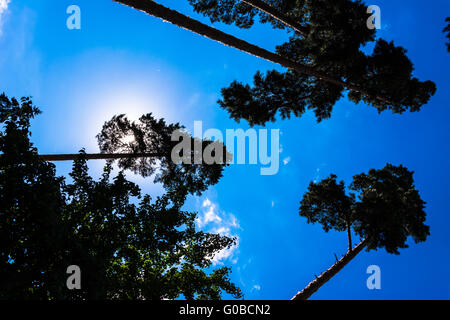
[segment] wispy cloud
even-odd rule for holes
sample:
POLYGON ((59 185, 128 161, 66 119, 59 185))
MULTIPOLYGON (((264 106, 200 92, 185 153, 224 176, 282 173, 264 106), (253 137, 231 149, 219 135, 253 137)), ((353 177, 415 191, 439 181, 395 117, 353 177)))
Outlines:
POLYGON ((222 221, 222 219, 217 212, 217 210, 216 205, 211 202, 207 197, 203 202, 202 204, 203 212, 197 219, 197 224, 199 228, 202 228, 211 223, 216 224, 220 224, 222 221))
POLYGON ((286 165, 291 161, 291 157, 288 157, 283 160, 283 164, 286 165))
POLYGON ((320 168, 317 168, 316 170, 316 174, 313 182, 316 183, 317 183, 320 178, 320 168))
POLYGON ((7 10, 8 10, 8 6, 11 1, 12 0, 0 0, 0 36, 2 33, 4 21, 4 16, 7 10))
POLYGON ((260 291, 261 289, 260 285, 255 284, 252 288, 252 291, 257 290, 255 291, 260 291))
POLYGON ((9 4, 11 0, 0 0, 0 14, 1 14, 8 9, 8 4, 9 4))
POLYGON ((198 227, 208 232, 214 233, 230 237, 236 237, 236 244, 230 248, 223 249, 217 253, 212 260, 213 265, 222 264, 227 260, 231 261, 233 263, 237 263, 237 252, 239 245, 239 238, 235 232, 241 228, 237 219, 233 214, 224 212, 225 211, 220 210, 218 204, 211 202, 207 197, 202 204, 201 213, 197 218, 196 222, 198 227))

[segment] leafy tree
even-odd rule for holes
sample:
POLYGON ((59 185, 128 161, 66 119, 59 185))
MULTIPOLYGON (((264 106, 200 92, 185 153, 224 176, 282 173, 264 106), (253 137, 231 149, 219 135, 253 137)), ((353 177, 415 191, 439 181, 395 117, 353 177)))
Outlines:
MULTIPOLYGON (((61 270, 62 255, 63 231, 62 211, 64 207, 64 196, 61 191, 63 182, 61 178, 56 177, 54 166, 39 159, 36 149, 29 140, 30 120, 38 114, 39 110, 33 106, 31 100, 27 98, 23 98, 19 101, 7 98, 3 93, 0 97, 0 249, 0 299, 11 298, 27 299, 32 298, 46 299, 49 291, 57 297, 61 293, 59 289, 65 282, 65 269, 61 270)), ((65 268, 70 265, 66 263, 65 268)))
POLYGON ((449 53, 450 51, 450 17, 447 17, 445 21, 447 22, 447 26, 445 27, 443 31, 444 33, 447 32, 447 36, 446 36, 449 41, 446 45, 447 45, 447 49, 449 53))
POLYGON ((398 249, 408 248, 407 240, 410 235, 416 243, 425 241, 429 234, 429 226, 424 224, 426 216, 424 211, 425 205, 414 185, 413 172, 402 166, 394 166, 388 163, 384 168, 379 170, 371 169, 367 174, 363 173, 354 176, 349 188, 352 192, 346 193, 344 182, 336 182, 336 176, 332 175, 318 183, 311 183, 301 201, 300 216, 307 218, 307 223, 320 223, 326 233, 330 230, 341 231, 347 230, 349 239, 349 250, 342 258, 308 285, 305 289, 299 292, 293 299, 307 299, 324 284, 336 274, 359 253, 365 248, 369 251, 384 248, 388 253, 399 254, 398 249), (352 249, 350 228, 363 240, 352 249))
POLYGON ((79 265, 84 274, 82 290, 75 293, 77 298, 98 299, 174 299, 182 294, 187 299, 220 299, 222 290, 241 298, 240 290, 227 279, 230 270, 226 267, 218 268, 208 275, 203 269, 211 267, 211 260, 217 252, 235 244, 235 239, 213 234, 204 233, 195 229, 196 213, 185 212, 181 209, 185 198, 185 192, 170 192, 154 201, 147 195, 141 196, 139 187, 125 178, 122 172, 110 183, 111 166, 106 166, 102 179, 96 182, 88 175, 86 161, 81 158, 75 162, 71 176, 74 182, 65 187, 68 201, 64 217, 73 238, 69 250, 72 254, 72 264, 79 265), (133 196, 139 199, 138 205, 131 201, 133 196))
POLYGON ((147 195, 142 195, 138 186, 127 180, 122 172, 112 179, 112 164, 107 164, 100 180, 96 181, 89 176, 84 151, 80 152, 71 172, 72 183, 66 183, 64 178, 56 176, 54 165, 42 160, 36 149, 30 141, 30 120, 40 112, 27 97, 20 101, 7 98, 4 94, 0 96, 0 216, 0 299, 174 299, 182 295, 188 299, 220 299, 224 291, 238 299, 243 294, 229 279, 230 268, 225 267, 212 269, 211 260, 217 252, 228 248, 235 243, 235 239, 196 230, 195 225, 196 214, 182 210, 187 191, 174 188, 164 195, 153 200, 147 195), (78 265, 82 272, 81 290, 69 291, 66 286, 67 275, 66 270, 69 265, 78 265))

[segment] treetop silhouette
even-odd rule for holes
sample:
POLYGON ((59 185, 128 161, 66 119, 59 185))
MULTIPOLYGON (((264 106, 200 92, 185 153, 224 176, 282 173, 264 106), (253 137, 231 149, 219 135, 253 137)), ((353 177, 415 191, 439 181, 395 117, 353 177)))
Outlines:
MULTIPOLYGON (((421 82, 412 76, 413 66, 406 54, 406 50, 382 39, 377 40, 372 55, 366 55, 359 48, 375 40, 375 31, 367 28, 367 7, 360 1, 339 0, 297 1, 278 0, 266 1, 225 1, 189 0, 196 11, 210 17, 212 21, 219 21, 235 24, 239 27, 250 27, 254 22, 255 14, 259 15, 261 23, 270 22, 274 28, 282 28, 279 21, 256 8, 254 3, 263 3, 280 8, 281 15, 298 22, 302 27, 301 32, 293 33, 289 41, 277 47, 278 54, 300 64, 307 65, 332 78, 341 80, 362 88, 364 92, 352 89, 348 93, 349 99, 356 103, 363 101, 377 108, 379 112, 389 109, 396 113, 407 111, 419 111, 422 105, 426 104, 435 91, 435 85, 431 81, 421 82)), ((277 114, 284 118, 301 115, 308 109, 313 109, 318 121, 329 118, 335 103, 342 97, 343 87, 321 81, 290 69, 286 72, 270 71, 264 75, 259 72, 255 75, 253 86, 243 84, 236 81, 226 88, 222 89, 222 98, 218 103, 230 113, 230 117, 238 121, 242 119, 247 120, 250 125, 263 125, 268 121, 274 121, 277 114)))
POLYGON ((171 190, 183 188, 190 193, 200 194, 210 186, 216 184, 222 176, 223 168, 229 164, 229 154, 222 142, 205 139, 201 140, 190 136, 181 124, 167 124, 163 119, 157 120, 150 113, 142 116, 138 121, 129 121, 125 115, 114 116, 110 121, 105 123, 101 132, 97 136, 100 149, 102 154, 125 154, 158 155, 150 157, 125 157, 118 159, 118 166, 123 169, 128 169, 144 177, 155 175, 155 181, 163 184, 166 189, 171 190), (179 132, 179 138, 188 141, 190 147, 186 154, 182 154, 185 150, 179 150, 182 161, 178 162, 173 161, 172 155, 179 140, 173 140, 172 136, 175 132, 179 132), (219 150, 223 152, 219 155, 222 160, 216 163, 207 164, 203 158, 204 151, 211 149, 213 154, 219 150))

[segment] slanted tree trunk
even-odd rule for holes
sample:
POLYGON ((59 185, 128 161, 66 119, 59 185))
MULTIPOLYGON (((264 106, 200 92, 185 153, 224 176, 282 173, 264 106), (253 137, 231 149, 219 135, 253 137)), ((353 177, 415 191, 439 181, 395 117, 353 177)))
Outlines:
POLYGON ((73 161, 82 158, 88 160, 108 160, 126 158, 132 158, 155 157, 161 157, 161 154, 151 153, 140 153, 134 154, 130 153, 110 154, 106 154, 99 153, 101 154, 65 154, 43 155, 39 155, 41 159, 52 162, 55 161, 73 161))
POLYGON ((338 261, 326 271, 314 280, 307 285, 304 289, 296 294, 291 300, 306 300, 335 275, 341 270, 359 253, 365 248, 368 243, 368 239, 364 239, 366 240, 361 241, 357 246, 348 252, 338 261))
POLYGON ((306 35, 308 31, 307 28, 301 25, 278 10, 265 2, 261 0, 239 0, 241 1, 261 11, 262 11, 271 16, 275 19, 281 22, 287 26, 298 32, 298 33, 302 35, 306 35))
MULTIPOLYGON (((299 72, 345 88, 359 92, 364 95, 371 96, 367 91, 355 85, 347 83, 344 81, 330 77, 317 71, 311 67, 297 63, 291 60, 240 39, 209 26, 189 17, 161 5, 151 0, 141 1, 143 0, 113 0, 151 15, 159 18, 203 36, 252 55, 253 55, 299 72)), ((393 104, 382 96, 376 96, 377 99, 386 103, 393 104)))

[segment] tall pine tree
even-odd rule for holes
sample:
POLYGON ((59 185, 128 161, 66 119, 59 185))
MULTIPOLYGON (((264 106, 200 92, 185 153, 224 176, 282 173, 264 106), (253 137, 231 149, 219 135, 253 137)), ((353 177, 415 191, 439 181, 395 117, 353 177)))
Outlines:
POLYGON ((357 255, 365 248, 369 251, 381 248, 392 254, 399 254, 399 249, 408 248, 407 240, 410 236, 416 243, 425 241, 429 234, 429 226, 425 225, 426 214, 424 210, 425 204, 414 185, 413 172, 402 166, 395 166, 388 164, 382 169, 377 170, 373 169, 366 173, 355 175, 347 193, 344 182, 337 182, 335 174, 317 183, 311 183, 301 201, 300 216, 305 217, 308 223, 320 223, 326 233, 331 230, 340 231, 347 231, 349 246, 348 252, 337 262, 294 296, 292 300, 303 300, 308 298, 335 275, 357 255), (352 248, 351 235, 352 231, 362 239, 359 244, 352 248))
POLYGON ((270 71, 264 75, 259 72, 255 75, 253 87, 236 81, 222 91, 222 99, 218 102, 237 122, 244 118, 251 125, 263 125, 269 121, 275 121, 277 113, 283 118, 302 115, 308 109, 313 109, 318 121, 329 118, 334 105, 342 96, 345 89, 349 89, 348 98, 355 103, 363 101, 377 108, 379 112, 389 109, 396 113, 407 111, 419 111, 422 106, 427 103, 436 90, 435 84, 430 81, 421 82, 412 75, 413 66, 406 54, 406 50, 393 44, 380 39, 376 43, 372 55, 367 55, 360 50, 363 45, 375 39, 375 32, 367 27, 367 8, 361 1, 339 0, 306 0, 290 1, 284 0, 270 1, 280 9, 272 10, 272 16, 256 6, 247 5, 255 1, 225 0, 189 0, 195 10, 209 16, 212 21, 221 21, 245 28, 251 27, 258 13, 262 22, 271 22, 277 29, 290 24, 282 17, 274 18, 276 11, 298 22, 302 31, 293 34, 288 42, 277 47, 277 53, 273 53, 213 28, 165 7, 153 1, 123 0, 113 0, 140 10, 186 29, 259 57, 281 65, 287 68, 286 72, 270 71))

